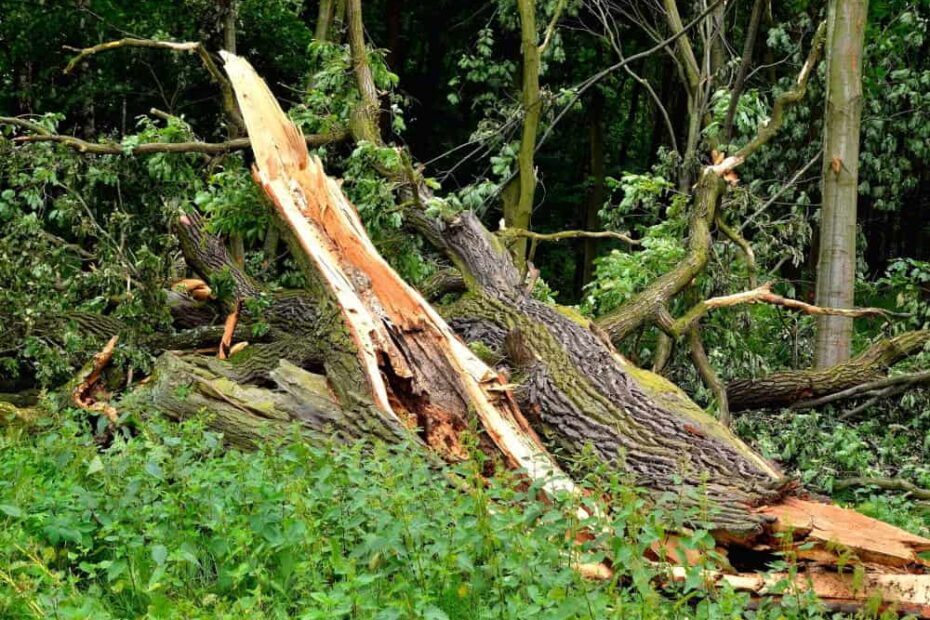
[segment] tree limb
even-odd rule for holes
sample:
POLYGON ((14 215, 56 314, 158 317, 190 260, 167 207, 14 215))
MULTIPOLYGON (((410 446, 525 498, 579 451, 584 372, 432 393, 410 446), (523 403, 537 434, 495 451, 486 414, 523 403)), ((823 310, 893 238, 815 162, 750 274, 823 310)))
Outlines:
MULTIPOLYGON (((223 142, 213 143, 195 141, 171 143, 145 143, 131 146, 116 142, 90 142, 74 136, 53 134, 34 123, 11 117, 0 117, 0 124, 12 125, 36 131, 36 135, 16 136, 12 141, 21 143, 52 142, 63 144, 81 153, 97 155, 143 155, 159 153, 199 153, 215 155, 248 149, 251 144, 250 138, 237 138, 223 142)), ((311 134, 304 136, 308 147, 317 147, 342 141, 348 138, 348 132, 343 129, 338 129, 326 134, 311 134)))
POLYGON ((243 119, 236 103, 235 98, 230 82, 217 67, 206 48, 199 42, 179 42, 134 38, 124 38, 77 50, 78 54, 71 59, 63 71, 67 75, 84 59, 101 52, 127 47, 163 49, 179 52, 189 52, 196 53, 200 58, 212 81, 218 84, 221 91, 224 111, 233 124, 239 129, 244 129, 243 119))
MULTIPOLYGON (((907 388, 921 384, 930 383, 930 371, 922 371, 920 372, 888 377, 854 386, 819 398, 801 401, 791 405, 791 409, 797 410, 814 408, 829 403, 864 396, 872 395, 870 402, 878 399, 874 397, 891 396, 893 392, 883 392, 888 388, 902 387, 907 388)), ((845 415, 842 417, 850 417, 845 415)))
POLYGON ((804 96, 809 78, 819 60, 826 36, 826 22, 821 22, 812 40, 810 52, 796 79, 795 88, 779 95, 774 102, 770 119, 760 125, 756 135, 733 155, 728 157, 711 167, 717 175, 722 176, 743 163, 748 156, 767 143, 779 130, 784 120, 784 112, 786 107, 801 100, 804 96))
POLYGON ((505 238, 527 238, 536 241, 552 241, 556 242, 565 239, 582 238, 605 239, 614 239, 622 241, 632 246, 636 246, 640 245, 640 241, 632 238, 623 233, 611 231, 601 231, 569 230, 552 233, 540 233, 524 229, 516 228, 505 228, 495 233, 499 236, 505 238))
POLYGON ((548 47, 557 24, 560 18, 566 2, 565 0, 558 0, 557 6, 545 31, 543 40, 538 48, 540 57, 542 56, 548 47))
POLYGON ((857 487, 876 487, 884 490, 901 491, 911 495, 916 499, 925 500, 930 500, 930 489, 926 489, 918 486, 906 480, 899 478, 883 478, 861 477, 853 477, 844 479, 836 480, 833 485, 834 490, 840 490, 857 487))

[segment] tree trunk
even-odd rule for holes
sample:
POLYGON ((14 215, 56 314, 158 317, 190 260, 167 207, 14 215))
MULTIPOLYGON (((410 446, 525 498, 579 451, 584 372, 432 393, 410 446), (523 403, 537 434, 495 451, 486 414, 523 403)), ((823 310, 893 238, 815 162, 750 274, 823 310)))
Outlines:
MULTIPOLYGON (((588 126, 589 142, 589 176, 591 184, 587 193, 581 229, 595 232, 600 228, 599 211, 603 208, 605 199, 605 178, 606 172, 604 142, 604 133, 606 129, 604 125, 604 96, 596 89, 592 99, 588 126)), ((583 287, 592 280, 594 269, 594 261, 597 256, 598 244, 596 239, 587 238, 583 240, 580 270, 577 269, 577 287, 579 298, 583 292, 583 287)), ((635 117, 635 112, 631 112, 628 118, 635 117)), ((638 99, 634 97, 633 111, 638 99)), ((638 91, 634 85, 634 93, 638 91)))
MULTIPOLYGON (((422 232, 453 260, 469 291, 445 313, 463 336, 497 350, 514 370, 510 378, 490 369, 469 350, 431 306, 399 278, 374 249, 353 207, 306 149, 306 143, 249 65, 235 56, 223 54, 255 151, 254 176, 269 196, 288 232, 288 242, 309 280, 319 316, 336 316, 339 321, 309 337, 320 340, 325 378, 279 360, 259 384, 240 383, 230 362, 172 354, 162 355, 152 379, 123 403, 139 398, 146 409, 157 408, 178 419, 206 410, 206 421, 241 446, 283 434, 296 424, 312 439, 347 441, 371 437, 390 442, 412 439, 414 444, 450 462, 471 457, 463 442, 466 429, 479 428, 478 449, 489 455, 487 474, 498 464, 518 470, 547 495, 580 492, 549 455, 522 412, 575 468, 590 445, 596 456, 657 496, 671 494, 679 505, 700 511, 701 527, 710 522, 719 541, 772 548, 775 543, 830 567, 845 561, 834 549, 848 547, 872 561, 908 570, 923 563, 916 553, 930 547, 929 541, 839 508, 783 497, 796 487, 666 380, 627 364, 585 319, 531 298, 507 249, 469 212, 448 214, 438 221, 415 209, 408 214, 422 232), (796 541, 774 538, 783 531, 795 532, 796 541)), ((916 589, 904 593, 875 573, 875 591, 906 604, 926 604, 927 579, 912 574, 905 581, 916 589)), ((754 575, 711 575, 707 576, 759 594, 766 584, 754 575)), ((193 262, 215 265, 215 252, 207 251, 193 262)), ((429 198, 426 185, 419 185, 419 200, 429 198)), ((251 284, 232 275, 243 290, 251 284)), ((194 245, 209 250, 209 239, 194 245)))
MULTIPOLYGON (((856 221, 860 122, 862 103, 861 68, 868 0, 831 0, 828 10, 827 79, 822 190, 823 199, 821 213, 820 247, 816 279, 816 304, 823 307, 850 308, 853 304, 856 257, 856 221)), ((818 316, 815 346, 815 367, 826 368, 848 360, 851 353, 852 320, 844 317, 818 316)))
MULTIPOLYGON (((537 41, 536 18, 536 0, 518 0, 517 5, 520 18, 521 34, 521 49, 523 58, 522 75, 522 100, 524 113, 518 161, 518 175, 516 182, 515 191, 511 193, 511 200, 504 200, 504 219, 507 227, 530 230, 535 195, 536 177, 534 156, 541 106, 539 83, 540 55, 537 41)), ((527 250, 527 238, 517 238, 513 240, 512 251, 522 272, 526 260, 527 250)))
POLYGON ((551 460, 520 412, 525 412, 551 443, 560 447, 567 461, 578 458, 589 443, 601 459, 628 472, 635 481, 658 494, 681 491, 682 486, 706 489, 706 498, 686 495, 684 503, 710 505, 710 520, 733 535, 747 537, 760 533, 766 518, 750 508, 780 496, 789 481, 665 380, 627 365, 585 320, 572 318, 530 297, 507 250, 470 212, 458 213, 437 221, 416 212, 408 214, 451 259, 462 274, 470 291, 445 314, 467 339, 483 341, 509 359, 520 386, 514 394, 522 406, 518 408, 500 379, 455 338, 446 323, 384 263, 374 250, 354 212, 337 186, 307 154, 305 143, 246 63, 227 55, 227 66, 252 136, 258 169, 255 173, 291 231, 292 254, 308 258, 306 270, 341 314, 356 357, 325 373, 342 407, 351 395, 365 394, 359 416, 375 411, 421 429, 423 441, 447 457, 462 457, 459 435, 476 418, 494 443, 484 447, 499 454, 502 462, 520 465, 541 481, 555 475, 558 487, 568 480, 551 460), (340 374, 351 370, 353 390, 339 389, 340 374))

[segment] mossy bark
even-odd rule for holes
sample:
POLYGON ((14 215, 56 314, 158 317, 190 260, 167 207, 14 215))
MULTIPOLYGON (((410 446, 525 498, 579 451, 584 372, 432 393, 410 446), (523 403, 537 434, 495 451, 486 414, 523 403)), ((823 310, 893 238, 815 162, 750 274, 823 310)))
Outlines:
POLYGON ((892 338, 881 340, 847 362, 826 368, 780 371, 757 379, 742 379, 730 382, 726 388, 731 411, 787 407, 796 402, 828 395, 858 385, 882 378, 886 369, 898 361, 923 349, 930 340, 930 330, 910 331, 892 338))

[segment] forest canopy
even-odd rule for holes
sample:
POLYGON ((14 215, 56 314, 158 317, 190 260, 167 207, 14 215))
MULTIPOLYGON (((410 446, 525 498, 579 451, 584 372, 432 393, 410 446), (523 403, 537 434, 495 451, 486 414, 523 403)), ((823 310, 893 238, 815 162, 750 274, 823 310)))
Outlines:
POLYGON ((825 617, 832 613, 930 615, 930 296, 930 167, 930 4, 922 0, 776 1, 764 0, 368 0, 119 0, 0 2, 0 608, 3 617, 488 617, 678 617, 825 617))

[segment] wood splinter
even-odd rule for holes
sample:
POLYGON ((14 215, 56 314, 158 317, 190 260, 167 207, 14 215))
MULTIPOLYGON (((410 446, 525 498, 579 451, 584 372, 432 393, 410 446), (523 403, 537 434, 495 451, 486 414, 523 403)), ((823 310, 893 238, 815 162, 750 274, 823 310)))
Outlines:
POLYGON ((115 335, 107 343, 102 350, 95 355, 91 368, 87 374, 72 391, 72 402, 78 407, 85 410, 101 413, 108 419, 111 425, 115 425, 118 420, 118 413, 113 406, 105 402, 95 400, 92 393, 101 376, 103 370, 111 360, 119 337, 115 335))
POLYGON ((237 301, 233 310, 227 317, 224 326, 224 330, 217 352, 217 358, 223 360, 227 359, 230 354, 240 351, 242 347, 232 347, 232 340, 239 317, 241 302, 237 301))

